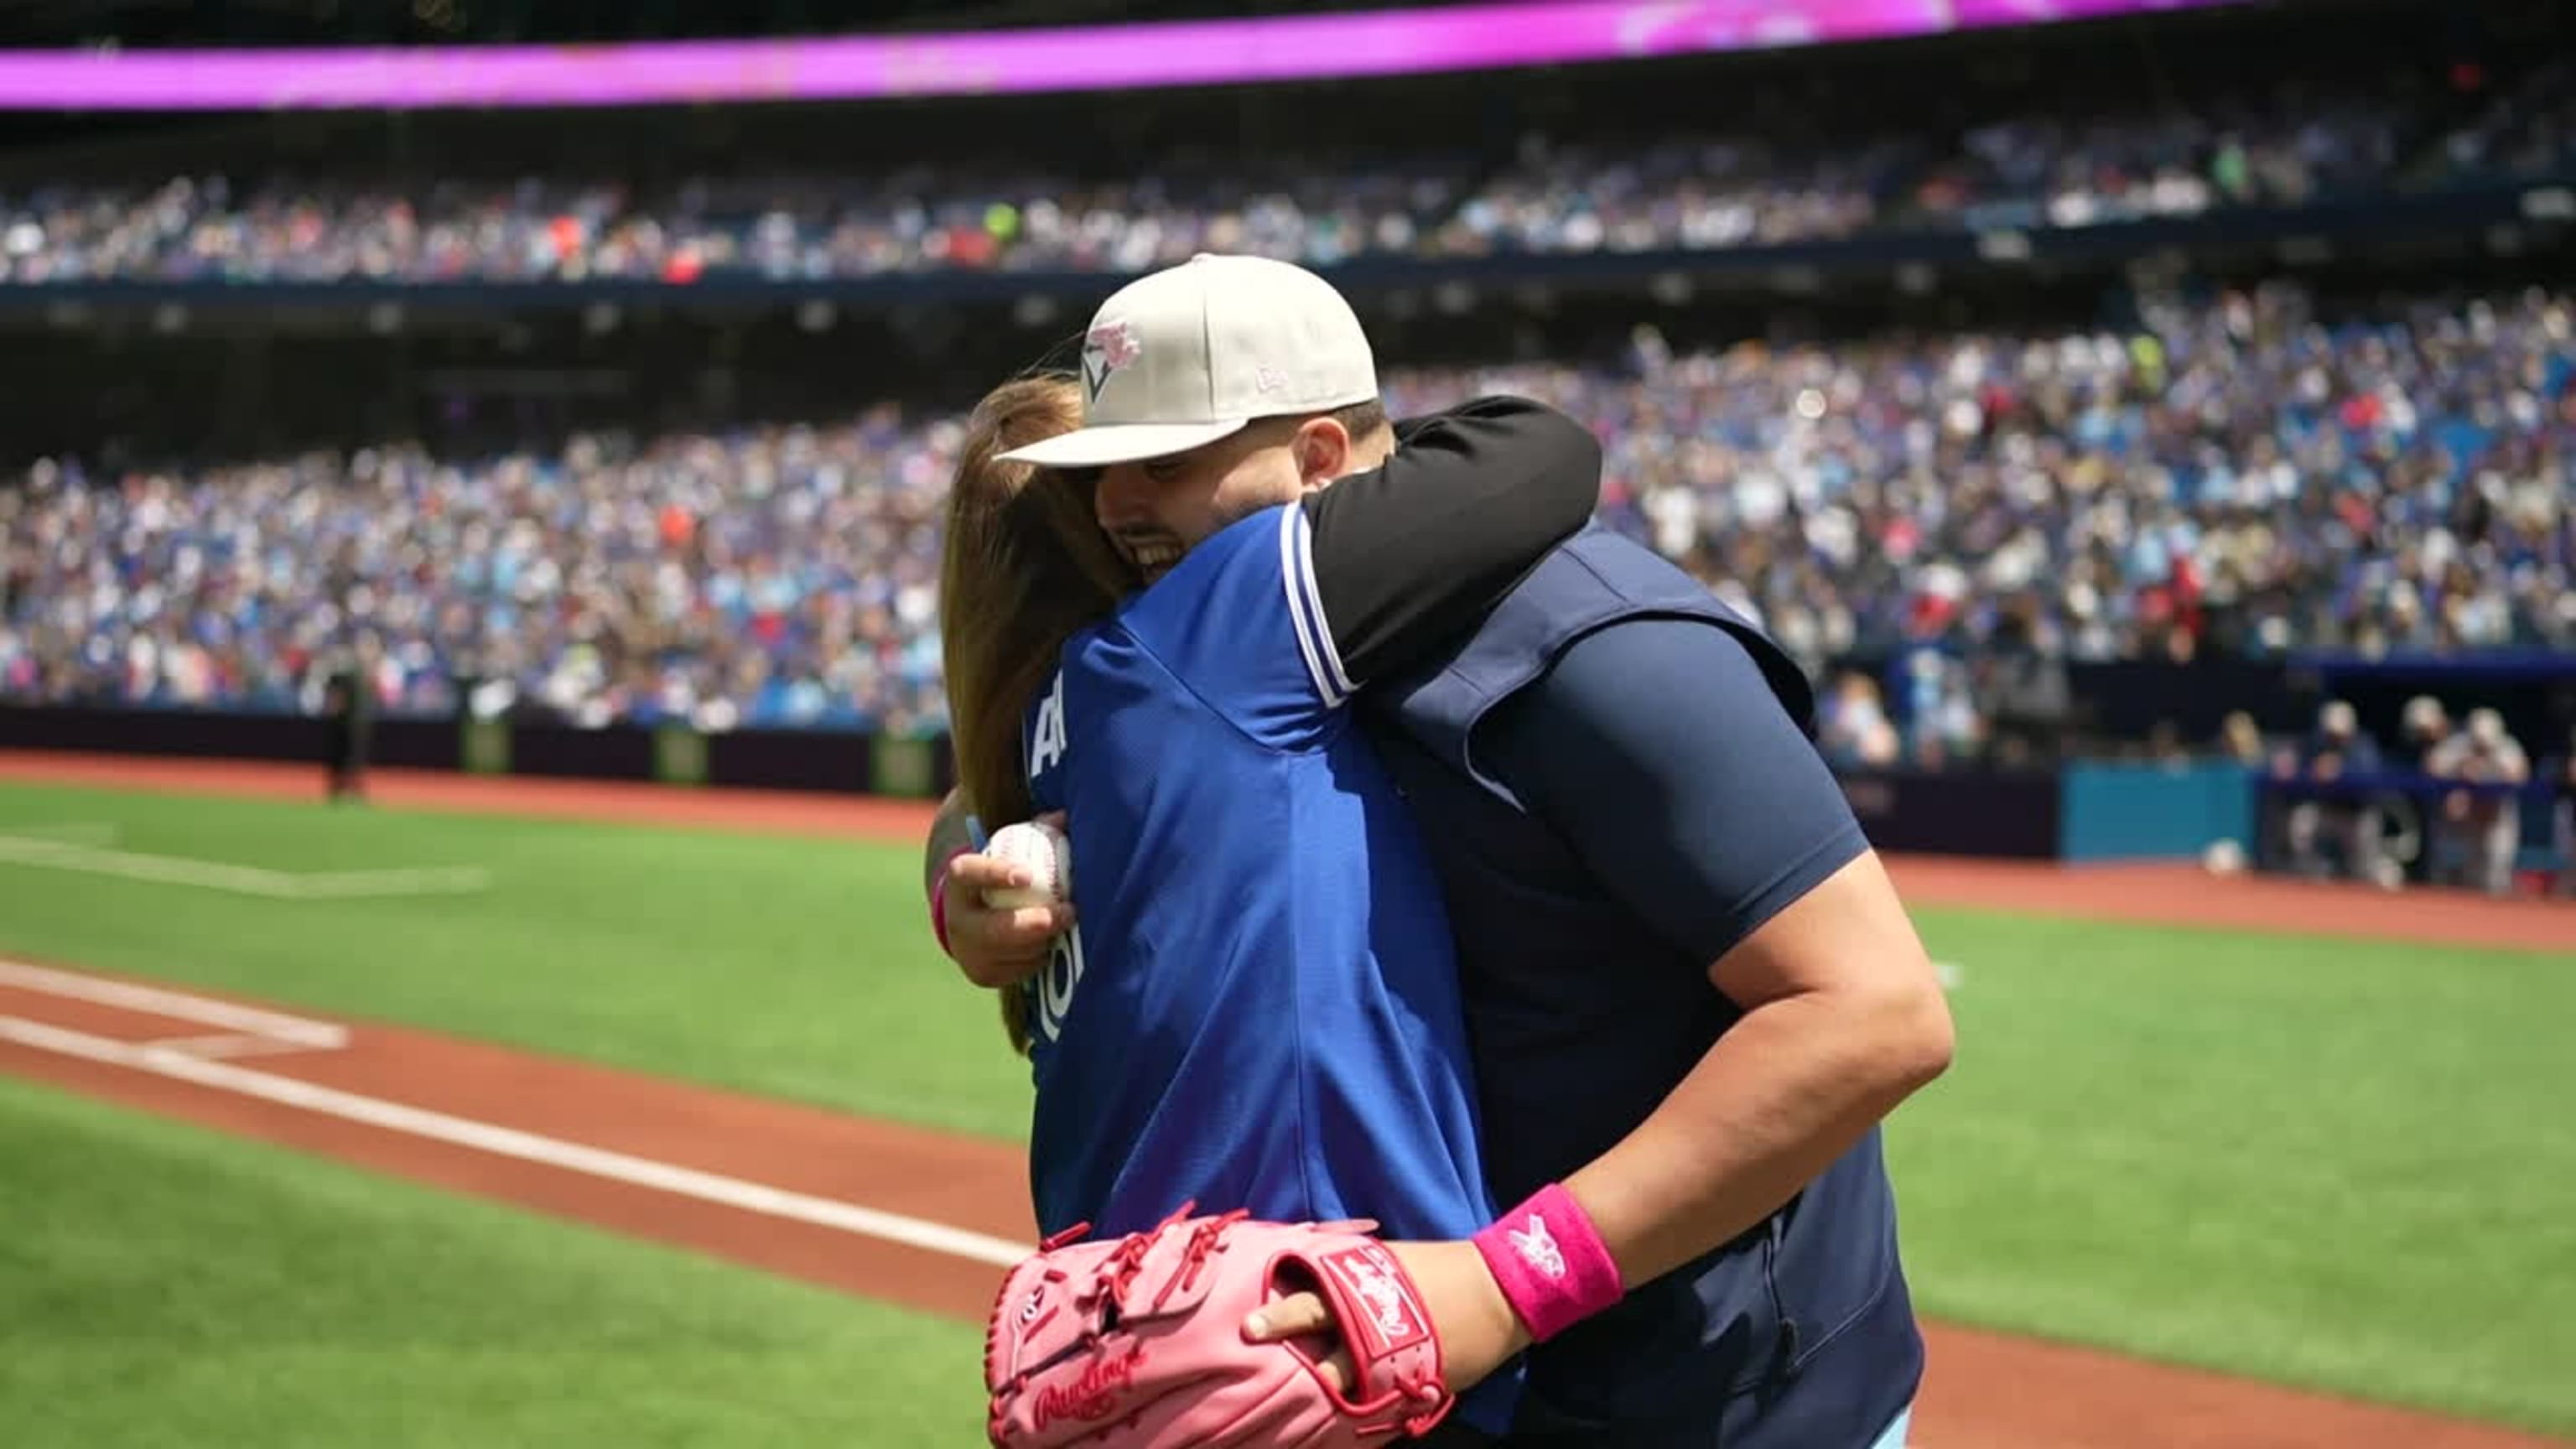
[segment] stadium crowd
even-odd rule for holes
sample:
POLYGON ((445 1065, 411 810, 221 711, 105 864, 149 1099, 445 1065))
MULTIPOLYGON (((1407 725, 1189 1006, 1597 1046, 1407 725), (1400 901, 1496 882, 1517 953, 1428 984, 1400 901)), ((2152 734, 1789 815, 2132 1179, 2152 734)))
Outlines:
POLYGON ((1798 148, 1740 135, 1674 137, 1633 145, 1558 142, 1533 131, 1503 164, 1432 152, 1326 166, 1279 156, 1268 171, 1178 164, 1116 181, 932 167, 869 177, 727 175, 669 184, 442 181, 413 188, 316 178, 179 176, 153 187, 0 186, 0 285, 95 281, 227 282, 656 280, 679 285, 726 277, 805 281, 935 269, 1143 271, 1205 250, 1258 252, 1325 266, 1365 253, 1454 258, 1503 253, 1713 249, 1845 238, 1878 228, 2090 224, 2248 204, 2284 204, 2446 180, 2576 173, 2576 89, 2563 63, 2535 72, 2452 124, 2438 125, 2376 91, 2316 98, 2292 90, 2228 106, 2071 122, 2053 114, 1798 148))
MULTIPOLYGON (((1994 675, 2026 661, 2278 653, 2295 645, 2365 650, 2576 646, 2576 297, 2538 291, 2322 321, 2297 289, 2279 285, 2158 307, 2134 332, 1889 336, 1841 344, 1678 353, 1642 330, 1624 358, 1587 364, 1388 371, 1387 396, 1403 413, 1498 389, 1547 398, 1593 424, 1608 443, 1604 521, 1653 542, 1766 623, 1815 670, 1850 657, 1899 660, 1885 675, 1837 679, 1827 691, 1826 747, 1852 762, 1975 756, 1987 749, 1994 675)), ((485 708, 514 700, 576 720, 858 726, 926 733, 944 724, 936 638, 937 514, 960 423, 884 405, 840 421, 641 439, 583 435, 552 451, 442 458, 409 444, 188 471, 100 471, 77 458, 39 460, 0 492, 0 696, 309 710, 328 655, 362 633, 382 640, 376 689, 387 712, 446 712, 471 688, 485 708)))

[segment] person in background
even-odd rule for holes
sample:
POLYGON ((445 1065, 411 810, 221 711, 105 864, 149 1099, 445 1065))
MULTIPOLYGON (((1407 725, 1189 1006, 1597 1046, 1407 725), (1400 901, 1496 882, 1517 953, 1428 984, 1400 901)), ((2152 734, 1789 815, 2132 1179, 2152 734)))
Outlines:
POLYGON ((2256 721, 2249 711, 2236 710, 2228 713, 2222 721, 2218 742, 2221 754, 2232 762, 2250 770, 2266 769, 2271 764, 2271 752, 2256 721))
MULTIPOLYGON (((2438 827, 2456 843, 2466 883, 2495 897, 2511 894, 2521 835, 2521 801, 2518 789, 2511 792, 2496 789, 2447 791, 2442 797, 2438 827)), ((2518 787, 2530 781, 2530 763, 2522 746, 2507 731, 2500 713, 2488 707, 2470 711, 2464 729, 2448 737, 2428 761, 2428 772, 2442 780, 2478 785, 2518 787)))
POLYGON ((2554 782, 2555 847, 2558 865, 2554 892, 2563 897, 2576 898, 2576 723, 2569 726, 2567 746, 2552 774, 2554 782))
MULTIPOLYGON (((2319 879, 2336 873, 2327 856, 2328 847, 2340 856, 2341 873, 2352 879, 2378 881, 2381 854, 2377 812, 2368 800, 2332 788, 2295 798, 2287 814, 2285 829, 2292 870, 2319 879)), ((2287 767, 2288 777, 2313 785, 2333 787, 2345 779, 2378 774, 2382 764, 2376 743, 2358 728, 2357 712, 2347 700, 2329 700, 2319 711, 2317 726, 2287 767)))
POLYGON ((377 653, 373 638, 362 636, 341 658, 325 682, 323 706, 327 795, 333 802, 364 802, 365 778, 375 710, 373 676, 377 653))
POLYGON ((1899 732, 1885 710, 1876 681, 1862 672, 1847 670, 1837 676, 1833 689, 1824 702, 1817 746, 1836 769, 1887 768, 1897 764, 1903 748, 1899 732))
POLYGON ((2396 763, 2423 775, 2432 773, 2430 761, 2433 754, 2453 732, 2452 724, 2442 703, 2431 695, 2419 695, 2410 699, 2404 708, 2402 719, 2402 734, 2396 763))

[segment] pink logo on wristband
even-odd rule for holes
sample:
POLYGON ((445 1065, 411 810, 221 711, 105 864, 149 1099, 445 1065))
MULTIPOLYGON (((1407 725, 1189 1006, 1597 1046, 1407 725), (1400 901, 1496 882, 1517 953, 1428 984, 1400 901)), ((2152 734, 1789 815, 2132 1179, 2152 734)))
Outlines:
POLYGON ((1625 1292, 1617 1267, 1579 1203, 1559 1185, 1553 1183, 1479 1233, 1473 1239, 1507 1301, 1536 1341, 1542 1342, 1618 1302, 1625 1292))

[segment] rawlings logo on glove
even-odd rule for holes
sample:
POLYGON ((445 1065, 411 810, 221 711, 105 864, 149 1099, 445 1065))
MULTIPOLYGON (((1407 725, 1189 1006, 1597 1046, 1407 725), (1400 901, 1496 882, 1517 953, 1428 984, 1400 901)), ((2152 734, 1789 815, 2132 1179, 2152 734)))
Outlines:
POLYGON ((1049 1385, 1041 1389, 1031 1416, 1034 1427, 1042 1430, 1052 1423, 1066 1419, 1094 1421, 1109 1417, 1117 1407, 1116 1393, 1131 1386, 1144 1354, 1138 1348, 1093 1360, 1069 1386, 1049 1385))
POLYGON ((1111 1241, 1077 1242, 1085 1227, 1051 1238, 1003 1279, 988 1326, 985 1367, 991 1443, 1004 1449, 1179 1449, 1183 1446, 1241 1446, 1245 1449, 1344 1449, 1427 1432, 1448 1414, 1455 1399, 1443 1380, 1439 1340, 1411 1278, 1365 1222, 1290 1225, 1250 1221, 1244 1212, 1196 1217, 1188 1204, 1154 1229, 1111 1241), (1239 1326, 1248 1314, 1293 1292, 1311 1290, 1331 1306, 1352 1361, 1354 1387, 1348 1395, 1335 1391, 1302 1345, 1246 1342, 1239 1326))

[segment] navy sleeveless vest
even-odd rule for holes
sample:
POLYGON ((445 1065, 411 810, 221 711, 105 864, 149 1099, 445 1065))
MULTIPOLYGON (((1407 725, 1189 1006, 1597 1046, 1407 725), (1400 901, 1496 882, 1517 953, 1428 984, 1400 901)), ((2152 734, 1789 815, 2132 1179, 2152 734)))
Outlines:
MULTIPOLYGON (((1476 726, 1582 636, 1627 619, 1693 619, 1730 632, 1752 653, 1799 725, 1812 731, 1813 692, 1801 669, 1759 630, 1665 558, 1596 524, 1551 553, 1465 642, 1363 694, 1371 736, 1424 829, 1447 894, 1476 1058, 1487 1161, 1497 1199, 1508 1204, 1586 1164, 1646 1118, 1739 1015, 1707 982, 1705 961, 1689 959, 1596 884, 1573 852, 1476 763, 1476 726)), ((1632 1291, 1624 1303, 1531 1352, 1528 1391, 1511 1443, 1745 1449, 1864 1449, 1913 1397, 1924 1355, 1898 1258, 1893 1201, 1876 1129, 1776 1215, 1697 1261, 1632 1291)), ((1654 680, 1638 680, 1636 708, 1657 708, 1654 680)))

